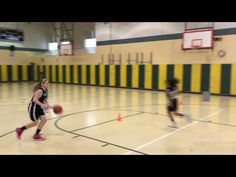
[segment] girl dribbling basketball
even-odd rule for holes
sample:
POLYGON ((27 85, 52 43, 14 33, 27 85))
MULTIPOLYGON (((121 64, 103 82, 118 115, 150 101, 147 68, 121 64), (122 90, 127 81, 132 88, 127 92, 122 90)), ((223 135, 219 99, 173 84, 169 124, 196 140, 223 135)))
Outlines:
POLYGON ((33 89, 34 93, 34 94, 28 106, 28 111, 30 118, 33 121, 30 123, 25 125, 20 128, 17 128, 16 131, 17 138, 20 139, 22 134, 25 130, 38 125, 37 129, 33 137, 34 140, 38 140, 41 141, 46 139, 40 133, 40 132, 47 120, 45 114, 45 110, 53 107, 49 105, 47 101, 48 93, 48 82, 46 79, 42 79, 39 83, 35 84, 33 89), (37 121, 40 120, 40 122, 37 121))

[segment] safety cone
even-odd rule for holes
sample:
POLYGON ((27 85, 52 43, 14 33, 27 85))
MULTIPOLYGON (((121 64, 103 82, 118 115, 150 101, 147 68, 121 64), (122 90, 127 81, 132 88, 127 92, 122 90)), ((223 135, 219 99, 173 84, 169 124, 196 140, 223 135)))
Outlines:
POLYGON ((179 102, 179 105, 183 105, 183 101, 181 99, 179 102))
POLYGON ((117 121, 122 121, 121 114, 118 114, 117 121))

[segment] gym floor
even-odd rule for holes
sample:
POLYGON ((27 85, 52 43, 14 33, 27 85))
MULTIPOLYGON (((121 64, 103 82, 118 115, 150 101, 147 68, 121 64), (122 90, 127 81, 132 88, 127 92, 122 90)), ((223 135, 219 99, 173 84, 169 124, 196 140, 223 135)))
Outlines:
POLYGON ((61 104, 64 110, 61 115, 57 115, 50 111, 47 115, 48 120, 42 131, 47 140, 43 141, 34 141, 32 137, 37 127, 26 130, 22 136, 22 140, 17 140, 15 132, 16 127, 20 127, 30 122, 28 115, 27 108, 29 102, 32 96, 32 89, 33 83, 25 82, 19 82, 15 83, 0 83, 0 154, 88 154, 143 155, 147 154, 151 155, 158 154, 236 154, 236 141, 235 137, 236 133, 236 98, 213 95, 210 96, 210 101, 202 101, 202 94, 181 94, 179 98, 184 103, 179 106, 179 112, 187 113, 191 115, 190 121, 180 117, 175 117, 178 128, 174 128, 168 127, 170 121, 166 112, 166 99, 165 92, 161 91, 153 91, 115 88, 88 86, 49 83, 49 95, 48 100, 51 105, 57 104, 61 104))

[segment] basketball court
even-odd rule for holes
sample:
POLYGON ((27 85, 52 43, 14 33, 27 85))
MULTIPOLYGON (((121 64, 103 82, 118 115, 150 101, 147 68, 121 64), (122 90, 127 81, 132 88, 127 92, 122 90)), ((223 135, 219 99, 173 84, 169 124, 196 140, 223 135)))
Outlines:
POLYGON ((49 101, 52 104, 59 103, 63 106, 64 112, 60 115, 56 115, 52 112, 47 113, 48 120, 42 132, 45 136, 47 140, 42 142, 31 140, 35 129, 31 128, 23 133, 22 140, 17 140, 15 132, 15 128, 20 126, 30 121, 26 111, 31 94, 29 91, 32 87, 32 83, 3 83, 0 87, 0 96, 1 109, 0 114, 2 127, 0 131, 0 138, 1 154, 117 154, 117 155, 130 154, 140 155, 149 154, 232 154, 236 153, 236 143, 234 135, 236 132, 236 121, 234 117, 236 113, 236 98, 232 97, 211 96, 209 101, 203 101, 201 94, 182 94, 181 97, 184 101, 180 108, 180 112, 186 112, 191 114, 191 120, 187 121, 182 118, 176 118, 178 129, 168 127, 170 121, 166 114, 166 100, 164 92, 138 90, 98 87, 82 86, 63 84, 50 84, 49 101))

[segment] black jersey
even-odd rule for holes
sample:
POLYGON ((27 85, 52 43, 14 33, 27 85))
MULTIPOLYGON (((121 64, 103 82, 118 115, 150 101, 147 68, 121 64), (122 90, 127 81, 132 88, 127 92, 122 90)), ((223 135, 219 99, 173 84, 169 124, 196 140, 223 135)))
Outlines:
POLYGON ((46 98, 47 100, 48 94, 49 93, 42 88, 38 88, 41 89, 43 92, 40 98, 39 99, 39 100, 42 104, 45 100, 46 98))
MULTIPOLYGON (((34 96, 33 96, 30 103, 29 102, 28 110, 30 117, 32 121, 36 121, 41 117, 39 116, 45 115, 44 111, 41 107, 40 105, 36 104, 33 100, 34 96)), ((43 102, 47 99, 48 95, 48 92, 43 89, 44 88, 38 88, 43 91, 42 92, 42 93, 38 100, 40 101, 38 102, 45 103, 43 102)))

